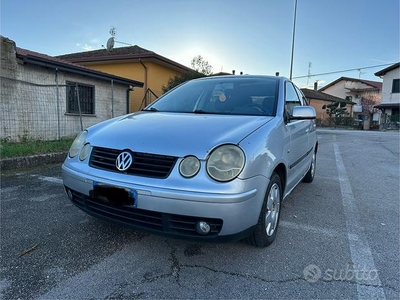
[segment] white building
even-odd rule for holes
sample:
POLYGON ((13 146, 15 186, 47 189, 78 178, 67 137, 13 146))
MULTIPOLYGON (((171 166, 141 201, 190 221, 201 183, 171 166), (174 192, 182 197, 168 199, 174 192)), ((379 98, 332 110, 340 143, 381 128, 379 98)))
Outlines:
POLYGON ((400 102, 400 63, 396 63, 382 70, 375 73, 375 75, 383 79, 382 96, 382 100, 380 104, 374 107, 381 109, 383 113, 382 116, 383 125, 382 128, 399 128, 400 102))

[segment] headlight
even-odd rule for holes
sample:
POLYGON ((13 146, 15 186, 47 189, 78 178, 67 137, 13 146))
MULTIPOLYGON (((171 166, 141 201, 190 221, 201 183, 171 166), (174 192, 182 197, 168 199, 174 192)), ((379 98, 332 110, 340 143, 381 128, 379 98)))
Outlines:
POLYGON ((208 158, 206 166, 209 176, 218 181, 229 181, 233 179, 239 175, 242 170, 244 166, 245 158, 243 151, 237 146, 233 145, 223 145, 213 150, 209 158, 208 158))
POLYGON ((88 156, 91 150, 91 147, 90 143, 86 143, 83 147, 81 151, 80 150, 79 158, 81 161, 85 160, 88 156))
POLYGON ((75 139, 70 148, 69 153, 69 157, 72 158, 76 156, 80 151, 82 147, 83 146, 88 133, 86 130, 84 131, 82 131, 75 139))
POLYGON ((185 157, 181 162, 179 166, 179 171, 182 176, 188 178, 195 176, 198 172, 200 168, 200 162, 196 157, 192 156, 187 156, 189 157, 185 157))

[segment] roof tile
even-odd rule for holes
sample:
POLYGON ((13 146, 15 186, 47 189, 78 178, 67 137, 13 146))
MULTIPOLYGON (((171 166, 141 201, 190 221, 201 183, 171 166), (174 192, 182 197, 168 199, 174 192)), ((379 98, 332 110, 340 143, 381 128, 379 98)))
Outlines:
POLYGON ((154 52, 140 47, 136 45, 133 46, 113 48, 111 51, 107 51, 106 49, 102 49, 82 52, 62 55, 57 56, 57 58, 70 60, 75 59, 88 58, 92 58, 120 56, 126 56, 142 54, 155 54, 154 52))
POLYGON ((48 63, 57 64, 62 65, 70 70, 80 70, 86 72, 90 77, 90 74, 103 77, 101 78, 107 78, 126 83, 136 86, 142 87, 143 83, 138 81, 122 77, 92 69, 84 66, 80 65, 64 60, 44 54, 17 47, 16 48, 16 54, 18 58, 24 59, 28 59, 32 57, 48 63))
POLYGON ((131 59, 135 60, 148 59, 154 59, 163 64, 167 64, 168 66, 172 67, 181 72, 193 71, 192 69, 158 54, 154 52, 140 47, 136 45, 133 46, 114 48, 110 51, 103 49, 89 51, 76 53, 68 54, 57 56, 58 58, 81 64, 87 62, 113 61, 120 60, 126 60, 131 59))
POLYGON ((335 102, 345 102, 349 104, 353 104, 353 102, 334 96, 329 94, 314 90, 305 88, 302 88, 301 90, 304 94, 306 98, 310 99, 314 99, 326 101, 335 102))
POLYGON ((360 79, 347 77, 341 77, 339 78, 319 89, 319 91, 322 91, 326 89, 331 86, 332 86, 341 81, 351 81, 363 83, 372 87, 373 88, 378 89, 382 89, 382 82, 367 80, 360 79))

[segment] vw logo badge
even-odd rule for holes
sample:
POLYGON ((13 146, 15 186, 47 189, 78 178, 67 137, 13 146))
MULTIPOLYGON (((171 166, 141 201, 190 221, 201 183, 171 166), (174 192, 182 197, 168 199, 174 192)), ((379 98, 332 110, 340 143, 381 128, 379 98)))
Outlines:
POLYGON ((116 160, 116 168, 120 171, 126 171, 131 165, 133 161, 132 153, 125 151, 119 154, 116 160))

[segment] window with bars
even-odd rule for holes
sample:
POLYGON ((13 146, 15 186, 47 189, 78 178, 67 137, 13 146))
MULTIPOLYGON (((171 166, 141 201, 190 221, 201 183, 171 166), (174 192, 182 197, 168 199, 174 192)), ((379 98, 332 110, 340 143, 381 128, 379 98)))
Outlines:
POLYGON ((66 82, 67 102, 67 113, 76 114, 95 114, 95 87, 91 85, 82 84, 73 82, 66 82))

